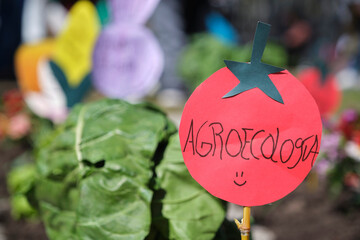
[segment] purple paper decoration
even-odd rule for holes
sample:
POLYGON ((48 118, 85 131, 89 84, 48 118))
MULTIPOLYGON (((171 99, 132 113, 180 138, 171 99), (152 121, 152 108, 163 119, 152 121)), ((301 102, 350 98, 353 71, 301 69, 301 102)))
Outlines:
POLYGON ((112 22, 123 22, 140 24, 144 24, 153 13, 160 0, 110 0, 110 6, 112 18, 112 22))
POLYGON ((162 51, 157 41, 151 31, 140 25, 133 25, 130 27, 126 24, 115 23, 107 26, 100 35, 94 50, 93 61, 93 71, 92 75, 94 86, 103 94, 109 97, 116 98, 138 99, 144 96, 150 92, 155 86, 159 79, 163 69, 163 56, 162 51))

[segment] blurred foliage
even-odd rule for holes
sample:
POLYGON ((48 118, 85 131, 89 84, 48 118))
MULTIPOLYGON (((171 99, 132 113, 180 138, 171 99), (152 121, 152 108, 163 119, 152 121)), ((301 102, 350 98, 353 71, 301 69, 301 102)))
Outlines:
MULTIPOLYGON (((250 60, 252 48, 252 43, 241 46, 231 45, 226 45, 213 35, 206 33, 202 33, 193 36, 193 38, 188 46, 187 46, 182 55, 179 62, 179 70, 181 75, 185 80, 187 86, 192 91, 212 74, 221 68, 225 66, 224 60, 231 60, 241 62, 249 62, 250 60)), ((262 61, 269 64, 280 67, 286 67, 288 57, 284 48, 278 44, 269 42, 265 49, 262 61)))
POLYGON ((14 166, 13 170, 9 173, 7 177, 7 181, 8 189, 11 195, 10 201, 11 203, 11 210, 12 215, 15 219, 26 218, 33 218, 37 217, 37 211, 31 205, 28 201, 26 194, 32 193, 34 184, 36 180, 36 170, 35 165, 32 159, 30 152, 26 152, 19 156, 14 162, 14 166))
POLYGON ((329 170, 328 174, 330 175, 328 177, 329 181, 330 193, 335 196, 340 196, 341 192, 353 186, 346 186, 345 184, 347 179, 346 178, 351 176, 351 174, 360 175, 360 164, 353 159, 348 157, 346 157, 336 164, 333 168, 329 170))
MULTIPOLYGON (((12 216, 16 219, 24 218, 31 219, 38 218, 38 211, 32 206, 27 197, 34 194, 34 187, 38 176, 32 152, 31 151, 27 151, 16 158, 12 164, 12 168, 7 177, 7 183, 10 194, 11 210, 12 216)), ((31 129, 30 133, 25 140, 30 143, 31 146, 36 147, 40 140, 49 134, 54 128, 53 123, 49 120, 35 116, 37 115, 30 114, 31 118, 31 129)))
POLYGON ((347 211, 353 208, 360 208, 360 112, 354 109, 348 109, 343 111, 335 123, 324 122, 324 130, 321 143, 320 153, 317 161, 315 167, 314 167, 318 174, 327 180, 328 190, 333 199, 336 199, 343 210, 347 211))
POLYGON ((354 109, 360 112, 360 90, 356 89, 348 89, 343 91, 342 100, 342 101, 341 105, 338 111, 338 113, 342 113, 345 110, 349 108, 354 109))

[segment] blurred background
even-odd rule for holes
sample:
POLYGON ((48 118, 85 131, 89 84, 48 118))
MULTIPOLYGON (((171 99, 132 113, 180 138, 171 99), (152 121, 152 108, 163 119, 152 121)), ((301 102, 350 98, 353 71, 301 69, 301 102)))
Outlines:
MULTIPOLYGON (((74 105, 98 100, 106 97, 123 99, 133 103, 146 101, 159 105, 178 126, 185 102, 195 88, 217 70, 225 66, 223 59, 245 62, 250 60, 253 38, 258 20, 272 25, 270 36, 262 61, 267 63, 287 69, 301 81, 314 97, 319 107, 324 127, 321 152, 312 171, 304 183, 286 198, 268 206, 256 207, 253 211, 253 239, 360 239, 360 113, 360 0, 305 0, 301 1, 253 0, 171 0, 149 1, 145 4, 141 1, 100 0, 86 1, 64 0, 0 0, 0 226, 0 239, 47 239, 43 225, 35 218, 29 218, 33 213, 23 201, 14 202, 9 195, 15 192, 7 182, 8 174, 16 158, 33 148, 37 124, 44 124, 49 128, 54 128, 63 122, 74 105)), ((227 211, 227 219, 241 218, 241 207, 229 205, 227 211)))

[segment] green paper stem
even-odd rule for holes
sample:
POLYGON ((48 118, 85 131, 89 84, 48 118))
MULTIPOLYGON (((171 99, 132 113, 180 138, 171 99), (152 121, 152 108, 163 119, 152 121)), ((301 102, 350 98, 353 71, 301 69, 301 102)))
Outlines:
POLYGON ((253 46, 251 59, 251 63, 261 63, 261 61, 266 45, 267 40, 270 32, 271 26, 271 25, 262 22, 258 22, 257 26, 253 43, 253 46))

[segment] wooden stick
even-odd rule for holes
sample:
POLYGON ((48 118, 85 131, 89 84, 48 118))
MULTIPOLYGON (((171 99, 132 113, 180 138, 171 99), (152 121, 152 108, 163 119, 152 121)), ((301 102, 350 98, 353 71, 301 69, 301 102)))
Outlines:
POLYGON ((241 223, 236 219, 234 219, 237 226, 241 233, 241 240, 249 240, 250 230, 250 213, 251 215, 250 207, 243 207, 243 220, 242 218, 241 223))

